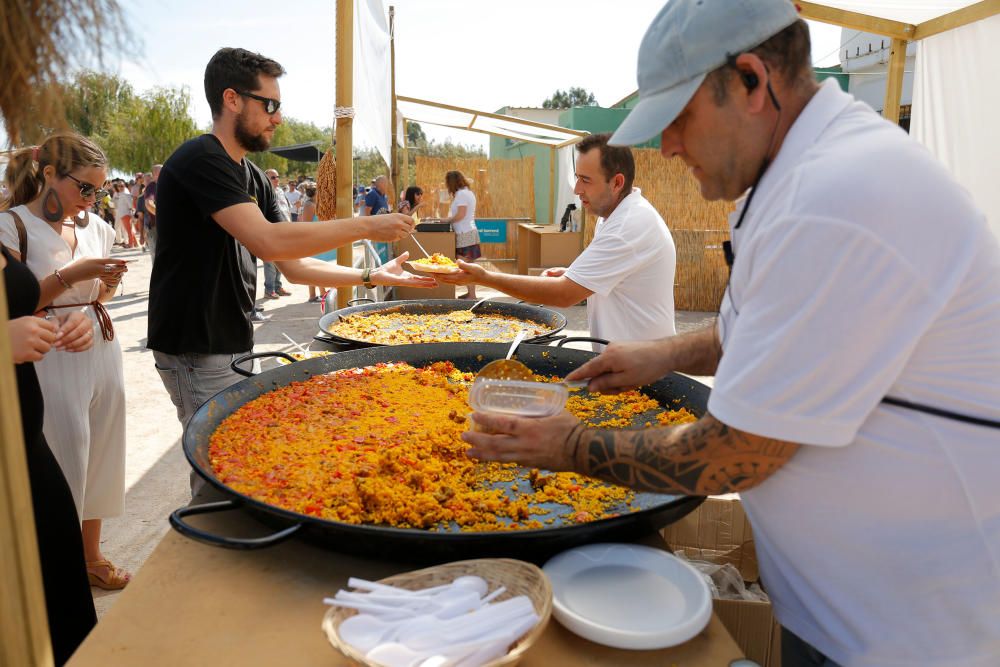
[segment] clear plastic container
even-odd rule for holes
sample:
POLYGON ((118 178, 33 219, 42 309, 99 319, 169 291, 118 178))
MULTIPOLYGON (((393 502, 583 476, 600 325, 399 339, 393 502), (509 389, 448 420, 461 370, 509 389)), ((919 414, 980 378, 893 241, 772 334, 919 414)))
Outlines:
POLYGON ((469 393, 469 404, 475 411, 499 413, 527 417, 542 417, 554 415, 560 412, 565 405, 568 397, 568 391, 565 385, 558 383, 495 379, 478 377, 473 383, 469 393))

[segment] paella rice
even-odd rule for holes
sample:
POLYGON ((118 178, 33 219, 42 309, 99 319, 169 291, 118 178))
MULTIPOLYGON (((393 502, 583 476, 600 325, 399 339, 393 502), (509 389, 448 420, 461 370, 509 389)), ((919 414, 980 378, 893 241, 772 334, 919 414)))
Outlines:
POLYGON ((327 331, 331 334, 342 338, 386 345, 437 342, 511 342, 520 330, 527 330, 529 338, 541 335, 549 331, 548 327, 540 323, 509 316, 494 314, 478 314, 473 318, 467 309, 438 313, 357 313, 343 317, 340 321, 330 325, 327 331))
MULTIPOLYGON (((634 492, 577 474, 528 471, 511 464, 477 462, 466 455, 467 445, 458 437, 466 428, 467 394, 473 375, 457 370, 450 362, 437 362, 421 369, 402 363, 339 371, 282 387, 247 403, 223 421, 210 439, 209 458, 217 478, 237 492, 281 508, 334 521, 442 530, 452 526, 469 531, 513 530, 545 527, 558 516, 567 521, 586 522, 629 511, 634 492), (518 483, 517 494, 504 488, 518 483)), ((663 407, 636 391, 613 397, 574 394, 567 408, 594 425, 616 418, 631 422, 633 416, 652 411, 663 414, 663 407)), ((668 411, 676 421, 693 421, 695 416, 683 409, 668 411)))
POLYGON ((457 270, 459 268, 456 262, 452 259, 440 253, 434 253, 430 256, 411 261, 411 263, 421 266, 426 266, 450 268, 457 270))

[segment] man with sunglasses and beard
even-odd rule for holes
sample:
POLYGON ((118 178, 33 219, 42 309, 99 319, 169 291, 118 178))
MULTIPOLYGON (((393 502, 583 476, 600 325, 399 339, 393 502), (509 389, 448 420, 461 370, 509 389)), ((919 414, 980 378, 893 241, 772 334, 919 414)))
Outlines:
POLYGON ((242 378, 228 367, 234 358, 253 350, 252 315, 256 293, 256 258, 274 262, 288 280, 297 283, 343 286, 362 284, 435 286, 433 279, 412 276, 401 269, 403 255, 374 272, 328 264, 309 257, 364 238, 387 242, 398 240, 413 231, 412 217, 394 214, 302 225, 283 221, 274 191, 263 171, 246 158, 247 153, 267 150, 281 117, 278 78, 285 72, 280 63, 240 48, 220 48, 206 67, 204 86, 213 117, 212 132, 183 143, 163 165, 157 188, 157 249, 150 281, 148 347, 153 351, 156 367, 183 423, 211 396, 242 378))

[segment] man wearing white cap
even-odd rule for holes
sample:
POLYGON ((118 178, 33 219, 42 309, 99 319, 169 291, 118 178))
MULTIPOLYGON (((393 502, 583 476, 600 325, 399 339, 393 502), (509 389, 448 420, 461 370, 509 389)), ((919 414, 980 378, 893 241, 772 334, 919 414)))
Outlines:
POLYGON ((661 134, 663 156, 685 160, 708 200, 745 198, 732 216, 731 277, 715 327, 650 343, 618 343, 568 377, 591 378, 591 390, 618 390, 646 384, 674 371, 716 376, 706 415, 694 424, 641 431, 586 429, 569 414, 533 420, 477 413, 474 421, 497 434, 467 433, 471 456, 583 473, 650 491, 705 495, 739 491, 753 526, 763 579, 783 628, 782 664, 790 665, 1000 666, 1000 482, 1000 245, 969 196, 921 146, 830 81, 818 86, 812 75, 808 29, 788 0, 672 0, 653 21, 639 50, 640 101, 611 142, 635 144, 661 134))

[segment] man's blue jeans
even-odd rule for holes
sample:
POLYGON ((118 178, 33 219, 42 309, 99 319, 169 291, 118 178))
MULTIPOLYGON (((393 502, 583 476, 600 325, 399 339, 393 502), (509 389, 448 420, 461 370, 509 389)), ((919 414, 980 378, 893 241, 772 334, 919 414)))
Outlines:
POLYGON ((264 286, 265 294, 269 294, 283 288, 281 280, 281 273, 272 262, 264 262, 264 286))
MULTIPOLYGON (((210 354, 190 353, 174 355, 153 351, 155 367, 168 394, 177 411, 177 416, 183 428, 187 426, 188 422, 199 407, 213 396, 245 378, 230 368, 230 363, 243 354, 210 354)), ((200 490, 205 482, 192 470, 191 477, 192 497, 200 490)), ((259 360, 253 360, 251 370, 256 373, 260 370, 259 360)))

